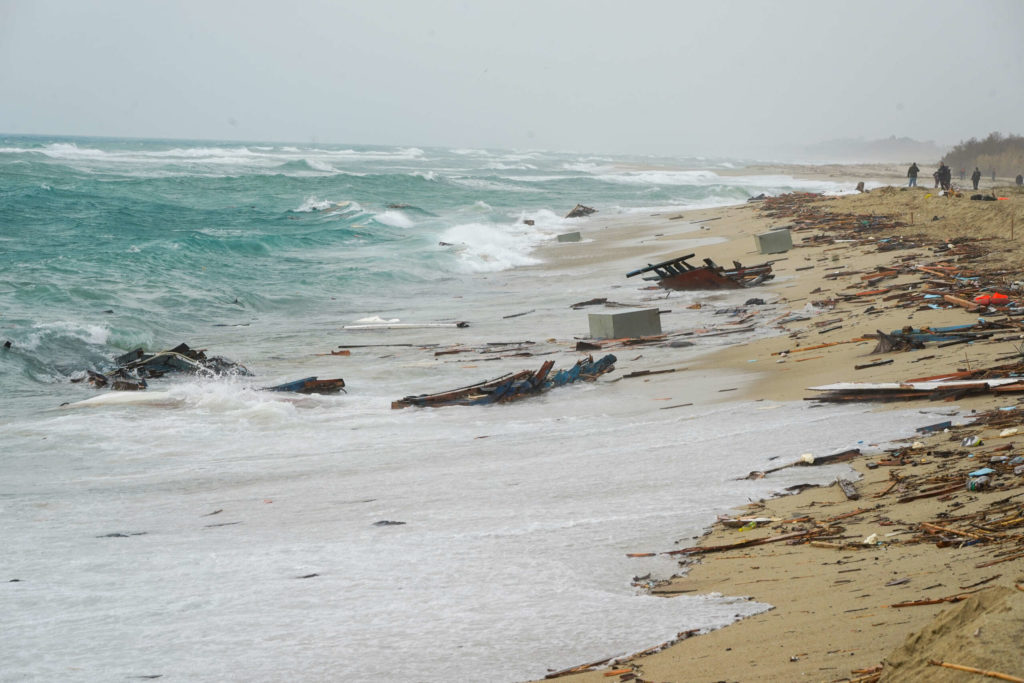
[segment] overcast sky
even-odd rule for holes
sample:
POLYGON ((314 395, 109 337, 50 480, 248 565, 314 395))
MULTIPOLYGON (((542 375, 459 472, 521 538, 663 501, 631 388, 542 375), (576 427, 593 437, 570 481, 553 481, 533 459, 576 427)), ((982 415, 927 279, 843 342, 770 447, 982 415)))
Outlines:
POLYGON ((541 149, 605 152, 691 154, 743 154, 748 150, 842 138, 904 136, 947 144, 994 131, 1024 133, 1024 0, 886 0, 737 2, 728 0, 511 0, 505 1, 343 0, 0 0, 0 133, 19 133, 541 149))

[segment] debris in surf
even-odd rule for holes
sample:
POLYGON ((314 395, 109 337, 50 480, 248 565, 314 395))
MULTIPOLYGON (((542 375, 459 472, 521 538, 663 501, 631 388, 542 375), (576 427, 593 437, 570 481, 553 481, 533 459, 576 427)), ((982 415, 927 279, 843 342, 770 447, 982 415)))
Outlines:
POLYGON ((774 278, 771 261, 753 266, 746 267, 734 260, 732 269, 727 269, 717 264, 709 258, 703 259, 705 266, 694 266, 687 261, 696 255, 692 253, 636 269, 626 274, 627 278, 648 273, 655 273, 642 279, 655 281, 658 286, 665 289, 685 291, 731 289, 738 289, 755 286, 774 278))
POLYGON ((398 322, 375 322, 350 325, 346 325, 341 329, 348 330, 383 330, 406 329, 447 328, 465 328, 469 327, 469 323, 465 321, 455 321, 453 322, 402 323, 398 322))
POLYGON ((593 208, 585 206, 581 204, 577 204, 564 218, 575 218, 587 216, 597 212, 597 210, 593 208))
POLYGON ((553 388, 580 381, 592 381, 601 375, 613 370, 616 356, 609 354, 596 361, 590 356, 577 362, 572 368, 549 375, 555 361, 546 361, 537 371, 525 370, 515 373, 510 373, 491 380, 453 390, 438 393, 407 396, 392 403, 392 409, 398 409, 413 406, 430 407, 479 405, 508 402, 543 393, 553 388))
POLYGON ((183 342, 172 349, 151 353, 146 352, 140 347, 114 358, 115 368, 103 374, 87 368, 82 376, 72 378, 71 382, 76 383, 84 381, 97 388, 108 387, 115 391, 142 391, 148 388, 147 380, 161 377, 169 373, 180 373, 213 377, 228 375, 251 375, 250 371, 239 363, 217 356, 208 356, 203 349, 193 349, 183 342))
POLYGON ((331 394, 340 392, 347 393, 344 389, 345 385, 344 379, 339 378, 333 379, 319 379, 315 376, 305 378, 269 387, 262 387, 263 391, 288 392, 306 394, 331 394))

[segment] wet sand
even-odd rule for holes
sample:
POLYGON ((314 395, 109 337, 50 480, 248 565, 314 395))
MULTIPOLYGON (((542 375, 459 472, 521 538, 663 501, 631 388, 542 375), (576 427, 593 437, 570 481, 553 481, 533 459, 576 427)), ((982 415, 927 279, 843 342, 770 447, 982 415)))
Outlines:
MULTIPOLYGON (((1015 393, 987 394, 955 400, 858 404, 865 410, 919 410, 919 428, 949 420, 952 426, 883 448, 866 444, 844 471, 856 494, 851 501, 837 483, 750 504, 735 515, 765 519, 744 529, 716 524, 698 544, 707 548, 767 538, 780 540, 713 552, 679 553, 680 573, 651 590, 662 596, 720 593, 769 603, 775 608, 710 633, 685 634, 673 645, 652 643, 652 652, 625 657, 559 678, 568 681, 897 681, 906 680, 963 681, 981 677, 929 662, 933 661, 1024 677, 1024 656, 1019 647, 1024 621, 1024 521, 1024 477, 1002 467, 987 490, 968 491, 968 472, 987 465, 990 459, 1024 454, 1024 416, 1015 393), (1001 419, 987 427, 969 419, 988 410, 1001 419), (985 445, 962 446, 963 439, 977 436, 985 445), (1020 435, 999 436, 1020 423, 1020 435)), ((577 249, 551 248, 544 257, 560 267, 607 265, 610 273, 682 254, 679 245, 697 237, 717 237, 723 241, 697 249, 696 262, 707 256, 719 263, 774 261, 775 280, 744 292, 765 301, 744 324, 757 325, 757 336, 702 356, 689 370, 723 370, 746 377, 730 399, 799 402, 817 394, 807 388, 834 382, 892 382, 1014 362, 1020 357, 1024 334, 1015 329, 972 343, 871 355, 878 341, 862 337, 880 331, 972 324, 980 318, 1003 319, 1001 312, 927 306, 928 300, 900 306, 921 273, 909 271, 873 284, 871 275, 901 259, 903 264, 934 264, 948 258, 935 247, 966 237, 981 256, 968 262, 983 271, 1004 270, 997 278, 1005 285, 1024 278, 1024 196, 1009 186, 995 192, 1007 201, 970 201, 970 190, 959 197, 940 197, 932 188, 903 188, 902 169, 874 166, 793 168, 792 174, 892 186, 818 202, 828 213, 894 217, 905 225, 870 234, 873 239, 808 245, 820 229, 792 232, 795 247, 782 255, 758 255, 753 236, 793 220, 766 215, 759 203, 714 210, 622 220, 595 217, 583 231, 586 242, 577 249), (918 246, 880 251, 879 240, 898 238, 918 246)), ((635 385, 647 397, 684 391, 685 376, 666 372, 635 385)), ((678 365, 671 351, 649 355, 647 367, 653 371, 678 365)), ((716 293, 694 297, 714 305, 716 293)), ((864 435, 869 443, 894 436, 864 435)), ((823 457, 810 442, 805 451, 823 457)))

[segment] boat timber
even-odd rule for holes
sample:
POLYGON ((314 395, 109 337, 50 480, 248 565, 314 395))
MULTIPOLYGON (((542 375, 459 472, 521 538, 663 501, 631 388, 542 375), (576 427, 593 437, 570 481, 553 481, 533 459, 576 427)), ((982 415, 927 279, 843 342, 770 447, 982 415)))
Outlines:
POLYGON ((592 381, 601 375, 613 370, 616 356, 609 354, 594 362, 592 355, 580 360, 571 368, 550 374, 555 361, 545 361, 537 371, 526 370, 507 374, 491 380, 439 393, 408 396, 392 402, 393 410, 413 406, 426 407, 436 407, 460 405, 479 405, 508 402, 544 393, 552 388, 580 381, 592 381))
POLYGON ((627 273, 627 278, 646 273, 654 273, 643 279, 655 281, 661 288, 686 291, 707 290, 740 289, 757 285, 774 277, 771 262, 750 266, 744 266, 734 260, 732 269, 727 269, 705 257, 703 266, 695 266, 687 261, 696 254, 690 254, 654 264, 649 264, 645 267, 627 273))

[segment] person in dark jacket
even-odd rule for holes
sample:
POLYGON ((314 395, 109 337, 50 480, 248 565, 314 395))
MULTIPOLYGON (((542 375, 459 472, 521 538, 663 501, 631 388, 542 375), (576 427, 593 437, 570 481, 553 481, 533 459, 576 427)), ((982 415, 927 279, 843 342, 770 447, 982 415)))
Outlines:
POLYGON ((948 190, 951 188, 951 182, 952 172, 950 168, 942 162, 940 162, 940 167, 937 172, 937 179, 939 182, 941 189, 948 190))
POLYGON ((977 190, 982 175, 979 168, 977 166, 971 176, 971 178, 973 185, 973 189, 977 190))
POLYGON ((915 162, 914 161, 907 171, 908 183, 908 187, 915 187, 917 184, 917 177, 919 172, 919 168, 915 162))

